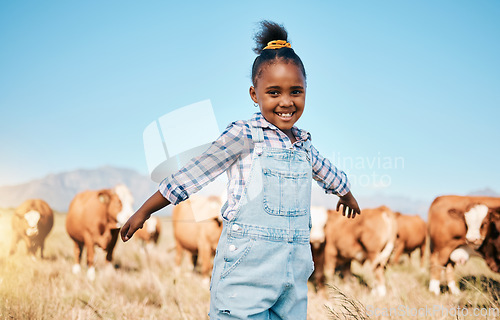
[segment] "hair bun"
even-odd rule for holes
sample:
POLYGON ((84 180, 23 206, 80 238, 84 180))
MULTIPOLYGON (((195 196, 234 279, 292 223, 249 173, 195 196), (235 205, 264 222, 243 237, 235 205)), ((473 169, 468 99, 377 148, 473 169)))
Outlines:
POLYGON ((268 20, 264 20, 260 22, 259 21, 260 29, 255 35, 254 38, 256 46, 253 50, 256 54, 260 54, 270 41, 281 40, 288 42, 288 34, 285 28, 281 25, 277 23, 268 20))

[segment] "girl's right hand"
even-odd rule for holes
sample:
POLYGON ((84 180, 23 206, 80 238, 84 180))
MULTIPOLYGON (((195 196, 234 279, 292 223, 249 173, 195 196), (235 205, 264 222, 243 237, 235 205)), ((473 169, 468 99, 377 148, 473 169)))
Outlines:
POLYGON ((132 215, 124 225, 120 232, 123 243, 124 242, 128 241, 133 235, 137 230, 142 228, 144 223, 151 215, 153 213, 161 209, 170 204, 168 200, 163 197, 161 193, 157 191, 143 204, 139 210, 132 215))
POLYGON ((150 214, 144 213, 144 211, 138 210, 138 211, 134 213, 122 227, 120 232, 123 243, 124 242, 128 241, 138 229, 142 229, 143 226, 145 221, 150 218, 150 214))

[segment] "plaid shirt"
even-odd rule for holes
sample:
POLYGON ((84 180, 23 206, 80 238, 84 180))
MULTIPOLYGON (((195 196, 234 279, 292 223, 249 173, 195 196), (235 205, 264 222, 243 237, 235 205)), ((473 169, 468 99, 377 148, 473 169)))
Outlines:
MULTIPOLYGON (((303 141, 311 138, 309 133, 294 126, 291 131, 298 140, 292 145, 290 139, 280 130, 264 118, 261 113, 257 113, 248 121, 237 121, 230 124, 220 136, 203 154, 190 160, 183 168, 160 183, 159 190, 165 198, 175 205, 185 200, 227 170, 228 177, 228 206, 222 214, 223 218, 231 220, 238 203, 242 197, 246 182, 250 174, 254 144, 252 140, 251 126, 263 128, 264 138, 264 143, 266 147, 303 150, 303 141)), ((311 157, 313 177, 326 193, 336 194, 342 196, 349 192, 350 186, 346 174, 337 168, 327 159, 320 155, 312 145, 311 150, 311 157)))

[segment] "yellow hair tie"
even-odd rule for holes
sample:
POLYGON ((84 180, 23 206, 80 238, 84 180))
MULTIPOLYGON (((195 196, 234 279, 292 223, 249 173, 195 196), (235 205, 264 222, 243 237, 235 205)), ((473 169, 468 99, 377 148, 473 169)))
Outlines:
POLYGON ((270 49, 279 49, 284 47, 291 48, 291 44, 286 41, 282 40, 276 40, 268 42, 267 46, 263 48, 263 50, 270 49))

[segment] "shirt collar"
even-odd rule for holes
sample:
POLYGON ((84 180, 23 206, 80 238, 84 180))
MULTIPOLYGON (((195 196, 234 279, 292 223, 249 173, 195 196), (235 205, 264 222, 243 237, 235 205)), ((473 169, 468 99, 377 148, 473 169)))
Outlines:
MULTIPOLYGON (((266 120, 262 115, 260 112, 258 112, 254 114, 250 120, 250 124, 255 127, 268 128, 276 131, 280 129, 274 125, 266 120)), ((304 141, 310 139, 311 139, 311 137, 310 133, 305 130, 300 129, 295 126, 292 127, 292 132, 295 136, 297 139, 297 141, 304 141)))

